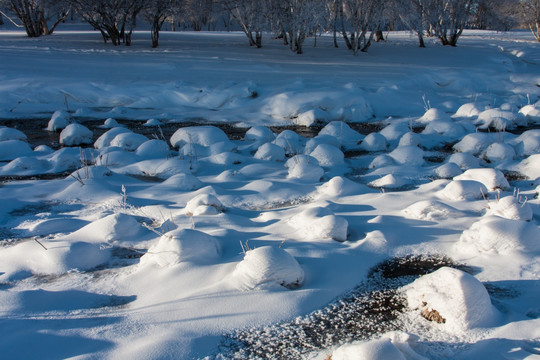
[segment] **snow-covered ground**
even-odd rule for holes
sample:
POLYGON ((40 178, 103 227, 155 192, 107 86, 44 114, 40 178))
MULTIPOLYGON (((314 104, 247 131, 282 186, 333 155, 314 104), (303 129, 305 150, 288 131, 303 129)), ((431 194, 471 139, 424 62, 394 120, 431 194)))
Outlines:
POLYGON ((410 33, 389 33, 388 40, 355 57, 343 47, 335 50, 326 36, 300 56, 289 52, 278 40, 266 39, 261 49, 250 48, 241 33, 162 33, 159 49, 149 49, 148 33, 136 32, 132 48, 104 45, 96 32, 60 31, 51 36, 28 40, 22 32, 0 31, 0 120, 10 127, 0 127, 0 241, 0 352, 5 359, 56 358, 162 359, 227 358, 224 336, 237 330, 278 324, 320 309, 366 280, 370 268, 397 255, 445 255, 471 272, 445 267, 397 289, 408 305, 400 318, 400 331, 376 334, 370 341, 352 341, 303 354, 308 359, 365 359, 532 359, 540 356, 540 47, 527 32, 465 32, 456 48, 443 47, 433 40, 422 50, 410 33), (242 139, 231 138, 215 125, 230 124, 247 130, 242 139), (308 138, 282 127, 292 125, 316 126, 316 136, 308 138), (22 123, 46 119, 49 125, 31 130, 22 123), (153 129, 154 136, 141 135, 129 122, 153 129), (33 142, 37 134, 51 139, 49 146, 33 142), (160 126, 179 127, 165 136, 160 126), (423 318, 444 319, 440 324, 423 318))

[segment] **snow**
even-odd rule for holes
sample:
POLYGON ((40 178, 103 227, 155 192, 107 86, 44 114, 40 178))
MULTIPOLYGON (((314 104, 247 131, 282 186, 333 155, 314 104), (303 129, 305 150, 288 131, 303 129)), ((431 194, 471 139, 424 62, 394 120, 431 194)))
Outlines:
POLYGON ((472 276, 460 270, 447 267, 444 267, 432 273, 422 276, 404 289, 409 307, 418 311, 429 312, 436 311, 444 320, 441 325, 449 332, 457 333, 471 328, 488 326, 493 324, 497 317, 496 311, 492 305, 490 297, 483 284, 472 276))
POLYGON ((328 349, 313 348, 312 358, 388 358, 423 359, 525 358, 538 355, 540 252, 540 140, 538 127, 540 49, 525 30, 506 33, 465 31, 457 48, 447 48, 428 37, 426 49, 418 49, 416 37, 406 32, 391 32, 386 42, 374 44, 368 52, 352 56, 345 47, 333 48, 331 36, 322 35, 316 47, 305 46, 305 55, 294 55, 266 33, 262 49, 249 48, 242 32, 162 32, 158 49, 149 49, 146 32, 134 32, 132 47, 105 45, 94 31, 63 31, 60 27, 54 35, 30 40, 20 31, 0 30, 2 81, 0 88, 0 298, 0 350, 5 358, 145 359, 150 358, 228 358, 226 336, 240 329, 257 334, 261 327, 294 321, 322 308, 365 281, 373 267, 385 259, 409 255, 445 255, 462 269, 445 268, 411 280, 400 291, 411 299, 396 321, 400 331, 370 334, 366 339, 341 339, 328 349), (442 325, 422 318, 421 310, 436 310, 446 321, 442 325))

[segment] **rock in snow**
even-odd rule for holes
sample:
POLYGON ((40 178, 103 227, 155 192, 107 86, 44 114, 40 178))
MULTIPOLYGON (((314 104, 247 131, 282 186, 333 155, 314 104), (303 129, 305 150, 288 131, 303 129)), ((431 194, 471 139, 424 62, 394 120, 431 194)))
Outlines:
POLYGON ((489 295, 482 283, 472 276, 458 269, 444 267, 432 273, 421 277, 403 289, 407 299, 408 305, 411 309, 418 310, 427 318, 438 315, 439 322, 449 331, 457 333, 465 330, 492 325, 496 317, 496 311, 492 305, 489 295))

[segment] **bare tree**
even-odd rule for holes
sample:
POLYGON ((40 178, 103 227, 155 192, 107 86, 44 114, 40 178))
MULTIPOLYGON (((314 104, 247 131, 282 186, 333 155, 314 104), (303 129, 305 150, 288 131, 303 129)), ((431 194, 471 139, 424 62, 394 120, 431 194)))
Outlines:
POLYGON ((350 38, 348 38, 345 30, 343 33, 346 43, 350 44, 350 48, 356 56, 359 50, 367 51, 376 32, 380 29, 385 2, 381 0, 343 0, 343 14, 350 29, 350 38))
POLYGON ((248 38, 250 46, 262 47, 262 31, 268 27, 268 16, 270 7, 269 0, 223 0, 221 3, 224 8, 229 14, 239 25, 248 38))
POLYGON ((429 28, 429 32, 434 36, 438 37, 443 45, 457 46, 457 42, 463 31, 469 22, 473 13, 477 5, 477 0, 425 0, 423 10, 424 22, 429 28))
POLYGON ((185 0, 184 11, 186 16, 186 20, 190 22, 192 26, 194 31, 199 31, 203 30, 203 27, 208 25, 213 22, 213 15, 215 11, 215 0, 185 0))
POLYGON ((170 18, 174 18, 182 8, 183 2, 182 0, 146 0, 144 9, 142 11, 143 16, 151 25, 151 32, 152 48, 158 47, 159 43, 159 35, 162 27, 165 21, 170 18))
POLYGON ((26 32, 29 37, 37 37, 52 34, 58 25, 68 16, 70 9, 64 1, 52 0, 4 0, 0 3, 10 8, 16 15, 21 22, 26 32))
POLYGON ((145 5, 143 0, 69 0, 79 15, 95 29, 100 31, 105 43, 110 39, 114 46, 122 44, 131 45, 131 37, 136 24, 137 17, 145 5))
POLYGON ((327 4, 325 0, 281 0, 277 1, 272 1, 272 16, 275 28, 279 28, 281 33, 284 38, 284 42, 290 46, 291 51, 301 54, 303 53, 303 44, 307 36, 314 35, 318 28, 324 26, 328 19, 327 13, 328 9, 327 4))
POLYGON ((522 15, 524 21, 537 41, 540 42, 540 0, 520 0, 520 3, 522 15))

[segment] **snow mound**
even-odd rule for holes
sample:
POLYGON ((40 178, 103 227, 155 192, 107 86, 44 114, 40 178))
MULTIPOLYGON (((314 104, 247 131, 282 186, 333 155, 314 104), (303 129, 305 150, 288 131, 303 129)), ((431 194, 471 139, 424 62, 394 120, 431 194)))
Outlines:
POLYGON ((494 215, 502 217, 507 219, 516 220, 529 221, 533 219, 533 214, 532 209, 528 203, 521 203, 516 197, 512 196, 506 196, 496 201, 488 203, 489 207, 487 213, 489 215, 494 215))
POLYGON ((230 142, 226 134, 220 129, 214 126, 194 126, 192 127, 186 127, 178 129, 171 137, 170 142, 174 148, 181 148, 187 144, 195 144, 206 147, 219 143, 225 142, 226 143, 230 142))
POLYGON ((355 195, 360 194, 365 192, 365 188, 359 184, 353 181, 346 178, 340 176, 336 176, 320 186, 317 190, 321 193, 330 196, 344 196, 355 195))
POLYGON ((155 186, 158 187, 172 187, 180 191, 191 191, 199 189, 203 186, 202 182, 196 177, 193 175, 185 173, 180 173, 171 176, 162 183, 155 186))
POLYGON ((389 174, 368 183, 368 186, 376 188, 389 189, 401 189, 412 185, 413 184, 412 180, 407 179, 401 176, 392 174, 389 174))
POLYGON ((334 350, 331 357, 332 360, 392 360, 397 359, 428 360, 417 353, 414 349, 417 345, 419 338, 418 336, 399 331, 394 331, 385 334, 379 338, 366 341, 355 342, 343 345, 334 350))
POLYGON ((70 116, 67 112, 62 110, 58 110, 53 113, 48 123, 47 130, 52 132, 59 131, 67 127, 70 121, 70 116))
POLYGON ((477 200, 482 198, 487 195, 488 191, 485 185, 480 182, 472 180, 453 180, 442 190, 439 193, 439 195, 447 199, 452 200, 477 200))
POLYGON ((434 171, 437 176, 438 177, 444 179, 450 179, 463 173, 462 169, 456 163, 452 162, 448 162, 436 168, 434 171))
POLYGON ((0 141, 0 161, 10 161, 22 156, 30 155, 33 153, 31 148, 25 141, 17 140, 8 140, 4 141, 0 141))
MULTIPOLYGON (((14 159, 7 164, 0 168, 0 174, 7 176, 11 175, 26 176, 32 175, 43 174, 49 172, 51 168, 51 164, 46 160, 42 159, 38 159, 34 157, 21 156, 14 159)), ((1 150, 1 143, 0 148, 1 150)))
POLYGON ((343 165, 345 164, 343 152, 335 146, 328 144, 319 144, 309 155, 318 160, 320 166, 325 167, 329 167, 343 165))
POLYGON ((233 277, 238 283, 239 287, 247 290, 254 289, 273 289, 283 287, 293 289, 302 286, 304 279, 304 272, 295 258, 283 249, 273 246, 264 246, 246 252, 243 260, 236 265, 233 273, 233 277))
POLYGON ((16 129, 7 127, 0 127, 0 141, 13 140, 27 141, 27 136, 22 132, 16 129))
POLYGON ((303 148, 300 140, 300 136, 292 130, 284 130, 277 136, 273 143, 283 148, 287 155, 293 155, 301 153, 303 148))
POLYGON ((254 158, 262 160, 271 161, 284 161, 286 156, 285 151, 282 147, 272 143, 266 143, 259 147, 257 151, 254 155, 254 158))
POLYGON ((403 165, 420 166, 424 164, 425 162, 423 158, 424 153, 423 150, 415 146, 399 146, 391 152, 388 155, 392 158, 398 163, 403 165))
POLYGON ((462 118, 469 118, 478 117, 478 116, 484 109, 480 107, 481 106, 476 103, 467 103, 460 106, 453 117, 462 118))
POLYGON ((462 174, 455 177, 454 180, 472 180, 480 182, 486 186, 490 191, 498 189, 508 189, 510 186, 503 173, 497 169, 489 168, 479 168, 475 169, 471 169, 467 170, 462 174))
POLYGON ((528 130, 524 132, 518 137, 513 141, 516 151, 519 156, 527 156, 540 153, 540 129, 535 129, 531 130, 528 130))
POLYGON ((222 204, 215 195, 209 194, 199 194, 190 200, 186 205, 185 210, 186 214, 190 216, 207 215, 215 215, 220 213, 224 211, 224 208, 222 204))
POLYGON ((474 124, 477 125, 482 129, 493 128, 500 131, 511 128, 515 127, 517 119, 517 115, 513 112, 501 109, 494 108, 485 110, 479 114, 474 124))
POLYGON ((117 119, 111 118, 107 118, 102 126, 102 128, 112 129, 113 128, 118 127, 121 125, 115 120, 117 119))
POLYGON ((299 179, 310 182, 317 182, 321 180, 324 174, 324 169, 318 165, 318 160, 311 156, 307 155, 296 155, 285 162, 285 166, 288 170, 288 178, 299 179))
POLYGON ((521 108, 518 113, 519 115, 524 117, 527 121, 531 123, 536 124, 540 122, 540 108, 539 108, 534 105, 526 105, 521 108))
POLYGON ((465 170, 476 168, 480 168, 480 159, 479 159, 470 153, 464 152, 466 153, 455 153, 449 156, 446 163, 453 163, 459 166, 460 169, 465 170))
POLYGON ((493 307, 488 293, 483 284, 471 275, 457 269, 444 267, 432 273, 421 277, 403 288, 410 308, 421 311, 423 316, 429 319, 437 318, 438 322, 442 322, 445 329, 456 334, 468 329, 490 326, 496 318, 496 311, 493 307))
POLYGON ((121 240, 135 240, 141 233, 143 229, 141 225, 133 216, 121 213, 117 213, 105 217, 95 221, 68 235, 68 238, 83 239, 88 242, 96 243, 120 241, 121 240))
POLYGON ((447 137, 451 139, 457 139, 462 137, 467 134, 466 130, 459 124, 456 123, 451 120, 435 120, 430 122, 429 122, 425 128, 422 132, 423 135, 431 135, 436 134, 441 135, 447 137))
POLYGON ((462 212, 454 208, 439 201, 433 200, 425 200, 414 203, 402 211, 407 217, 422 220, 431 220, 429 221, 438 220, 443 220, 449 218, 454 218, 463 216, 462 212))
POLYGON ((426 124, 430 123, 434 121, 440 121, 447 122, 451 121, 451 117, 443 111, 437 108, 430 108, 425 112, 423 116, 418 119, 417 122, 421 124, 426 124))
POLYGON ((148 119, 143 125, 143 126, 148 127, 157 127, 161 125, 162 125, 161 121, 157 120, 159 119, 152 118, 150 119, 148 119))
POLYGON ((479 155, 493 142, 491 134, 485 133, 472 133, 464 136, 462 140, 455 144, 453 147, 454 150, 460 152, 466 152, 470 153, 474 155, 479 155))
POLYGON ((405 132, 399 139, 398 147, 399 146, 420 146, 421 144, 421 137, 419 134, 412 132, 405 132))
POLYGON ((258 126, 254 126, 249 129, 246 133, 244 137, 244 141, 249 141, 260 142, 261 144, 274 141, 276 136, 269 128, 265 126, 260 125, 258 126))
POLYGON ((519 163, 514 166, 514 170, 526 176, 530 179, 535 180, 540 178, 540 154, 534 154, 523 160, 519 163))
POLYGON ((329 116, 327 112, 317 108, 316 109, 312 109, 299 114, 298 115, 295 121, 298 125, 309 127, 310 126, 318 124, 324 124, 328 122, 329 116))
POLYGON ((84 126, 77 123, 73 123, 68 125, 61 131, 60 136, 60 144, 67 146, 76 146, 84 144, 91 144, 93 134, 91 130, 84 126))
POLYGON ((384 151, 388 148, 388 143, 385 137, 379 133, 369 133, 364 139, 360 145, 359 148, 366 151, 375 152, 384 151))
POLYGON ((310 241, 324 239, 330 239, 343 242, 347 240, 348 230, 348 223, 346 219, 336 215, 328 209, 323 207, 314 207, 305 210, 298 214, 292 217, 289 221, 291 225, 300 231, 303 237, 310 241))
POLYGON ((173 266, 183 262, 208 263, 219 257, 220 251, 220 245, 217 239, 212 236, 200 231, 189 229, 177 229, 162 235, 157 243, 151 246, 146 254, 141 257, 140 262, 141 267, 153 264, 157 265, 161 267, 173 266))
POLYGON ((109 130, 103 134, 95 141, 94 146, 96 149, 100 149, 111 146, 111 143, 114 138, 118 135, 122 133, 131 133, 131 131, 125 128, 121 127, 116 127, 109 130))
POLYGON ((341 144, 338 138, 335 137, 330 135, 317 135, 317 136, 308 140, 307 141, 305 145, 304 152, 306 154, 308 154, 312 152, 318 145, 323 144, 328 144, 333 146, 337 148, 341 148, 341 144))
POLYGON ((344 150, 356 149, 358 147, 358 143, 363 140, 364 136, 358 132, 352 129, 347 123, 340 121, 333 121, 328 123, 324 128, 320 130, 319 135, 330 135, 336 137, 340 141, 341 145, 344 150))
POLYGON ((116 135, 110 142, 110 146, 118 147, 127 151, 134 151, 140 146, 149 140, 145 135, 139 134, 131 132, 124 132, 116 135))
POLYGON ((368 166, 370 169, 374 169, 392 165, 396 164, 395 163, 394 159, 387 154, 380 154, 373 159, 368 166))
POLYGON ((492 143, 485 151, 483 156, 487 161, 492 162, 497 162, 505 160, 513 160, 516 156, 516 152, 513 146, 503 143, 492 143))
POLYGON ((109 248, 104 248, 99 244, 90 243, 82 241, 67 242, 65 241, 43 242, 47 249, 47 251, 37 243, 33 241, 27 241, 5 249, 0 252, 0 261, 6 274, 0 274, 8 278, 29 272, 33 274, 41 274, 60 275, 74 269, 82 271, 93 269, 110 261, 111 253, 109 248))
POLYGON ((167 158, 170 154, 169 146, 165 141, 157 139, 152 139, 142 143, 142 144, 138 146, 135 152, 138 156, 145 158, 167 158))
POLYGON ((488 216, 473 224, 468 230, 463 232, 456 246, 463 252, 469 253, 508 254, 517 251, 529 252, 540 250, 540 230, 534 223, 518 220, 514 220, 502 218, 498 216, 488 216))

